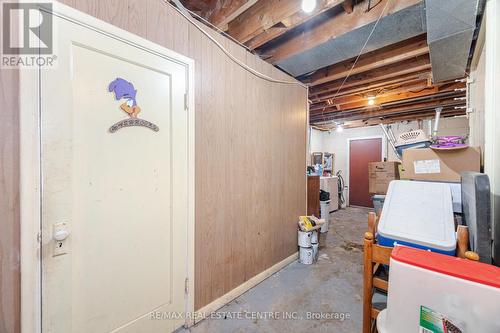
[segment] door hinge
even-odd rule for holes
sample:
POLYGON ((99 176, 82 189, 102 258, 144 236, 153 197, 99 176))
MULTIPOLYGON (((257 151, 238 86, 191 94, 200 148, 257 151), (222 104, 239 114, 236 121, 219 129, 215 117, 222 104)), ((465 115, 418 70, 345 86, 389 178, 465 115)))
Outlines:
POLYGON ((41 232, 37 233, 37 237, 35 238, 37 238, 37 242, 40 243, 41 243, 41 233, 39 233, 41 232))
POLYGON ((187 111, 189 107, 188 98, 188 94, 187 91, 184 95, 184 109, 187 111))
POLYGON ((185 294, 188 294, 189 290, 189 280, 187 277, 185 280, 185 294))

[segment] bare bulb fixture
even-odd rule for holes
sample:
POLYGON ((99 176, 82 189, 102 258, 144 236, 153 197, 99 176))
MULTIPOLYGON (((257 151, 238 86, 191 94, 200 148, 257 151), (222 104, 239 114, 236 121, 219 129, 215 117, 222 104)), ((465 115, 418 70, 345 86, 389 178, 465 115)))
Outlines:
POLYGON ((307 13, 309 13, 313 11, 315 9, 316 5, 316 0, 302 0, 302 10, 307 13))
POLYGON ((369 97, 368 98, 368 105, 372 106, 373 105, 375 104, 375 97, 371 96, 369 97))
POLYGON ((340 124, 336 126, 336 131, 338 132, 342 132, 343 130, 343 126, 340 124))

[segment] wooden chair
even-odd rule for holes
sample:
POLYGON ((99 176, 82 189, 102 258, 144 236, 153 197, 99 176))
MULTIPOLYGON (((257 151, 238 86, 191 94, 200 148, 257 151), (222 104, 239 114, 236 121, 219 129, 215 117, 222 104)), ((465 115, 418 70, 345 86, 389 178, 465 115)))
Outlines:
POLYGON ((368 218, 368 232, 365 233, 364 238, 364 276, 363 299, 363 333, 370 333, 375 331, 376 322, 375 321, 381 309, 374 308, 372 302, 373 293, 375 288, 388 292, 388 280, 376 275, 376 273, 382 265, 389 265, 392 248, 378 245, 375 241, 375 236, 377 224, 378 221, 375 213, 369 213, 368 218))

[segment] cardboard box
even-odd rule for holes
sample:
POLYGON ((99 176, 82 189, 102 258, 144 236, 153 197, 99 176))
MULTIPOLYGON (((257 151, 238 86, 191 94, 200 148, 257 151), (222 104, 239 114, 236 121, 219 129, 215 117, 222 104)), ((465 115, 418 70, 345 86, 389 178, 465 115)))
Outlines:
POLYGON ((386 194, 390 181, 394 180, 399 179, 399 162, 373 162, 369 164, 369 193, 376 194, 386 194))
POLYGON ((469 147, 464 149, 448 150, 434 150, 429 148, 417 149, 408 149, 403 152, 403 158, 401 178, 405 179, 433 181, 456 182, 461 182, 460 173, 464 171, 480 171, 480 153, 479 148, 469 147))

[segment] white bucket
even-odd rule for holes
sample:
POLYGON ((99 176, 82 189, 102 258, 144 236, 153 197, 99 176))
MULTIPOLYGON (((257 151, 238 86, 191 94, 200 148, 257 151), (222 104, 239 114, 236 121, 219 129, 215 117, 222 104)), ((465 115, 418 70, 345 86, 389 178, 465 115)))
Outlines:
POLYGON ((303 247, 310 247, 311 245, 312 232, 310 231, 306 232, 298 230, 298 246, 303 247))
POLYGON ((318 230, 313 230, 312 233, 311 240, 311 244, 318 244, 318 230))
POLYGON ((318 249, 319 245, 317 242, 316 244, 312 244, 313 256, 313 261, 317 261, 318 257, 318 249))
POLYGON ((299 261, 300 263, 308 265, 313 263, 313 248, 311 247, 300 247, 299 254, 299 261))

